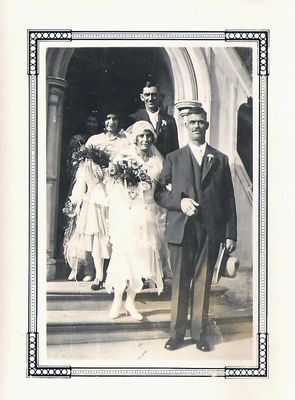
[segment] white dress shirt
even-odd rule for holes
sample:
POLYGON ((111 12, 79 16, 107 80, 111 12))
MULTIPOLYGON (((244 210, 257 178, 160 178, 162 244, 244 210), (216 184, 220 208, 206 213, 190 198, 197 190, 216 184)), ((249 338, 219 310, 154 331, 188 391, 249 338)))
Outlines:
POLYGON ((189 145, 192 152, 197 161, 200 166, 202 165, 202 161, 205 153, 207 143, 206 142, 203 144, 199 146, 198 146, 191 142, 189 142, 189 145))
POLYGON ((147 112, 152 125, 153 125, 154 129, 156 130, 157 125, 159 117, 159 109, 157 112, 153 113, 152 113, 146 109, 147 112))

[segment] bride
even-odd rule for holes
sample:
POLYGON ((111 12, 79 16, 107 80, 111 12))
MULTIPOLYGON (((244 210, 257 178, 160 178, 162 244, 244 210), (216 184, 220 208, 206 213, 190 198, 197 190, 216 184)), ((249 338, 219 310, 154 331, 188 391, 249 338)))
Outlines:
POLYGON ((163 158, 153 144, 156 139, 156 134, 151 124, 145 121, 138 121, 132 127, 130 138, 131 144, 126 150, 118 154, 117 161, 121 157, 132 160, 136 165, 140 165, 144 168, 151 179, 151 183, 139 182, 138 186, 133 188, 121 182, 109 182, 108 186, 109 200, 109 212, 110 238, 112 245, 112 255, 108 269, 105 287, 109 293, 114 289, 114 299, 108 316, 113 319, 119 317, 122 304, 122 297, 126 288, 127 295, 125 305, 126 312, 130 314, 133 319, 140 320, 144 317, 136 309, 134 301, 137 293, 141 291, 143 284, 143 279, 148 279, 155 282, 159 295, 163 289, 162 268, 160 255, 161 239, 161 231, 159 222, 160 210, 153 197, 155 182, 161 173, 163 162, 163 158))

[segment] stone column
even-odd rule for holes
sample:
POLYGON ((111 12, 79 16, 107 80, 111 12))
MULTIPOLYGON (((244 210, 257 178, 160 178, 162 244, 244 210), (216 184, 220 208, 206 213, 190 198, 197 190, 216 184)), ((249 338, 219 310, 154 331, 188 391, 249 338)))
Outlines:
POLYGON ((47 77, 47 144, 46 142, 47 149, 47 280, 54 280, 56 271, 56 262, 54 258, 55 252, 56 225, 57 221, 58 190, 59 184, 60 161, 61 147, 62 125, 64 92, 67 85, 67 82, 63 79, 55 77, 47 77))
POLYGON ((184 146, 188 141, 186 128, 185 126, 187 114, 188 110, 193 107, 201 107, 202 105, 201 103, 196 100, 181 100, 176 103, 176 106, 179 111, 180 117, 178 120, 178 134, 180 147, 184 146))

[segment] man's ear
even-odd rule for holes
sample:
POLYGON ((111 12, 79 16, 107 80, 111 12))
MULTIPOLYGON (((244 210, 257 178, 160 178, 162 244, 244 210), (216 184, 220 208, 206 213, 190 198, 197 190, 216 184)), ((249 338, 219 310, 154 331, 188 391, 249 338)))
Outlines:
POLYGON ((143 93, 140 93, 140 98, 143 103, 144 101, 144 97, 143 93))
POLYGON ((209 127, 209 122, 207 120, 205 127, 206 125, 206 131, 209 127))

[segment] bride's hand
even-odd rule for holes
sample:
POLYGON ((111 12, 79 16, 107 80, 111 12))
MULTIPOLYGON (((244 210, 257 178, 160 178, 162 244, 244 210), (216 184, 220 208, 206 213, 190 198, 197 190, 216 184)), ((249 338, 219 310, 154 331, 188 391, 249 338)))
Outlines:
POLYGON ((146 192, 146 191, 151 189, 151 185, 147 182, 140 182, 138 185, 141 190, 145 192, 146 192))

